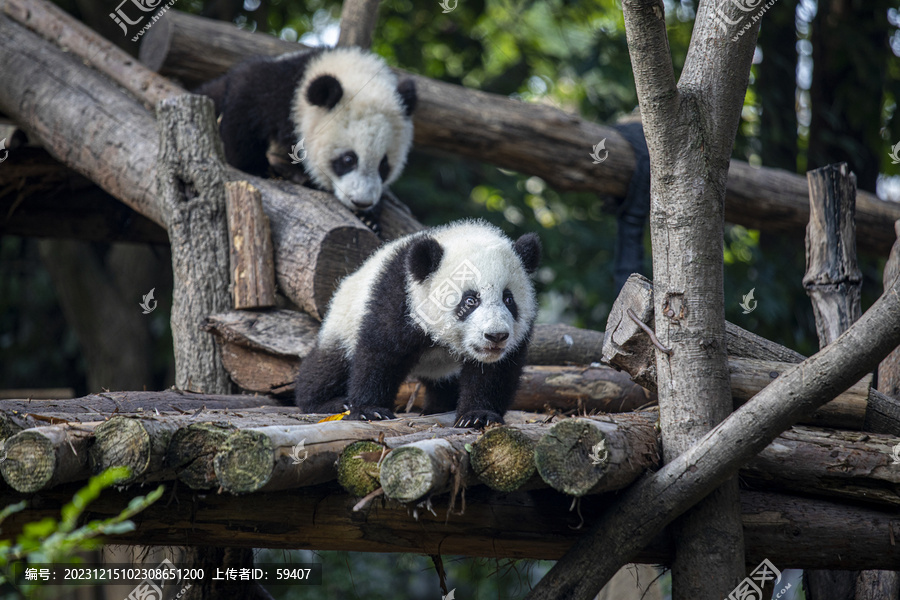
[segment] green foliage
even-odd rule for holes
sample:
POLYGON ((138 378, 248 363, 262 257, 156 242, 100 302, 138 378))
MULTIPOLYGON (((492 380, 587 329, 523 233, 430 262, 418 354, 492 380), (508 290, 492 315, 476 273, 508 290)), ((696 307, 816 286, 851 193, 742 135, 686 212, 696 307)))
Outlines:
MULTIPOLYGON (((14 544, 8 539, 0 541, 0 584, 14 585, 22 597, 34 598, 42 589, 41 585, 11 581, 8 568, 19 561, 29 564, 65 564, 77 562, 77 553, 98 548, 103 545, 98 536, 113 535, 133 530, 135 525, 129 519, 158 500, 164 491, 164 486, 160 486, 149 494, 133 498, 122 512, 108 519, 91 521, 78 528, 78 522, 88 505, 98 497, 103 490, 125 481, 130 477, 130 469, 126 467, 112 467, 91 478, 86 486, 77 491, 72 500, 61 509, 61 517, 59 521, 50 517, 26 524, 14 544)), ((0 526, 8 516, 26 509, 26 500, 6 507, 0 513, 0 526)))

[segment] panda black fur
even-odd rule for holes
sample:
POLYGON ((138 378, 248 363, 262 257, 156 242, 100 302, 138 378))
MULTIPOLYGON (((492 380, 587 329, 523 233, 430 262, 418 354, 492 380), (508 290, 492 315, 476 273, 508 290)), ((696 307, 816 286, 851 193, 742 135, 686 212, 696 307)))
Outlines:
POLYGON ((515 394, 538 307, 530 276, 537 268, 542 250, 536 234, 525 234, 514 243, 498 229, 482 221, 463 221, 406 236, 382 247, 354 273, 343 280, 330 303, 314 350, 302 361, 296 387, 296 404, 308 413, 337 413, 349 406, 351 419, 395 418, 391 410, 399 387, 408 374, 417 377, 426 388, 426 413, 456 410, 458 425, 467 427, 500 422, 515 394))
POLYGON ((232 165, 252 175, 267 176, 271 168, 280 174, 290 174, 290 148, 302 140, 304 149, 296 148, 295 156, 306 154, 302 164, 312 186, 335 194, 344 205, 357 212, 376 209, 384 188, 397 179, 403 170, 412 141, 412 115, 417 99, 413 80, 399 82, 380 57, 356 48, 304 50, 276 57, 259 57, 240 63, 223 76, 195 90, 214 99, 227 161, 232 165))

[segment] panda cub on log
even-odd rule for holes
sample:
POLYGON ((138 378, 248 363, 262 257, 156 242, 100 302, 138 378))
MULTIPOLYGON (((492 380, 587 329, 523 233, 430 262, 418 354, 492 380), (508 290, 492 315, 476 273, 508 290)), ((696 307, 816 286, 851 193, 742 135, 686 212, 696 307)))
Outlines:
POLYGON ((378 56, 356 48, 304 50, 275 57, 259 57, 238 64, 222 76, 199 87, 196 92, 214 99, 227 161, 233 166, 253 175, 266 177, 270 170, 296 180, 299 167, 291 165, 292 160, 300 159, 313 187, 333 193, 344 205, 357 213, 376 210, 384 188, 396 180, 403 170, 412 143, 413 127, 411 116, 417 101, 414 82, 409 79, 399 82, 385 62, 378 56))
POLYGON ((412 234, 383 246, 354 273, 343 280, 332 299, 313 351, 302 361, 296 387, 296 404, 307 413, 338 413, 349 407, 349 418, 366 420, 395 418, 392 409, 400 384, 410 375, 420 379, 426 390, 425 414, 456 410, 458 426, 471 427, 500 423, 516 392, 537 310, 534 288, 529 276, 537 269, 541 253, 540 239, 531 232, 513 242, 497 228, 483 221, 466 220, 412 234))

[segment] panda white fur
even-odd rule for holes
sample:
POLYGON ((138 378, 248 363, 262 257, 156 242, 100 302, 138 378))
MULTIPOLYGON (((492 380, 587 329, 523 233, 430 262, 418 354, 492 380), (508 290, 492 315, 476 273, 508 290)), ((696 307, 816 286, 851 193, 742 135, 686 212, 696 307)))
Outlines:
POLYGON ((495 226, 469 219, 406 236, 382 247, 338 287, 321 327, 315 349, 302 361, 296 387, 296 403, 308 413, 337 413, 349 406, 351 419, 394 418, 392 408, 400 384, 409 374, 418 378, 426 388, 425 413, 457 411, 457 425, 468 427, 503 421, 503 415, 515 395, 537 309, 534 287, 529 277, 538 267, 542 247, 536 234, 525 234, 514 243, 495 226))
POLYGON ((303 140, 303 149, 296 148, 295 157, 303 157, 303 166, 313 186, 333 193, 347 207, 359 213, 377 208, 384 187, 395 181, 402 172, 412 143, 413 127, 411 118, 417 99, 413 80, 399 82, 381 57, 356 48, 304 50, 276 57, 258 57, 238 64, 223 76, 200 87, 195 92, 209 96, 215 101, 227 162, 252 175, 267 176, 271 168, 280 175, 290 174, 290 148, 303 140))

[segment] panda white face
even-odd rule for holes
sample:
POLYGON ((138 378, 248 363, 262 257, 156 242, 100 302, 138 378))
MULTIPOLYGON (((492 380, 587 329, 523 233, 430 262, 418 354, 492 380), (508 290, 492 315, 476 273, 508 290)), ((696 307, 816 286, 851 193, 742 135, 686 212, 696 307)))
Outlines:
POLYGON ((485 363, 498 362, 518 348, 528 335, 537 312, 534 290, 528 275, 536 269, 540 254, 540 247, 537 237, 531 234, 522 237, 514 244, 497 229, 484 223, 470 222, 463 226, 436 230, 429 236, 416 241, 410 252, 408 287, 411 300, 411 317, 435 341, 446 347, 458 357, 485 363))
POLYGON ((334 193, 343 204, 355 212, 372 209, 380 200, 384 187, 394 181, 402 171, 412 142, 412 122, 410 117, 416 101, 415 87, 410 79, 399 84, 387 65, 378 57, 355 48, 344 48, 326 52, 310 63, 294 98, 293 121, 299 124, 296 135, 303 140, 307 153, 303 165, 316 186, 334 193))

